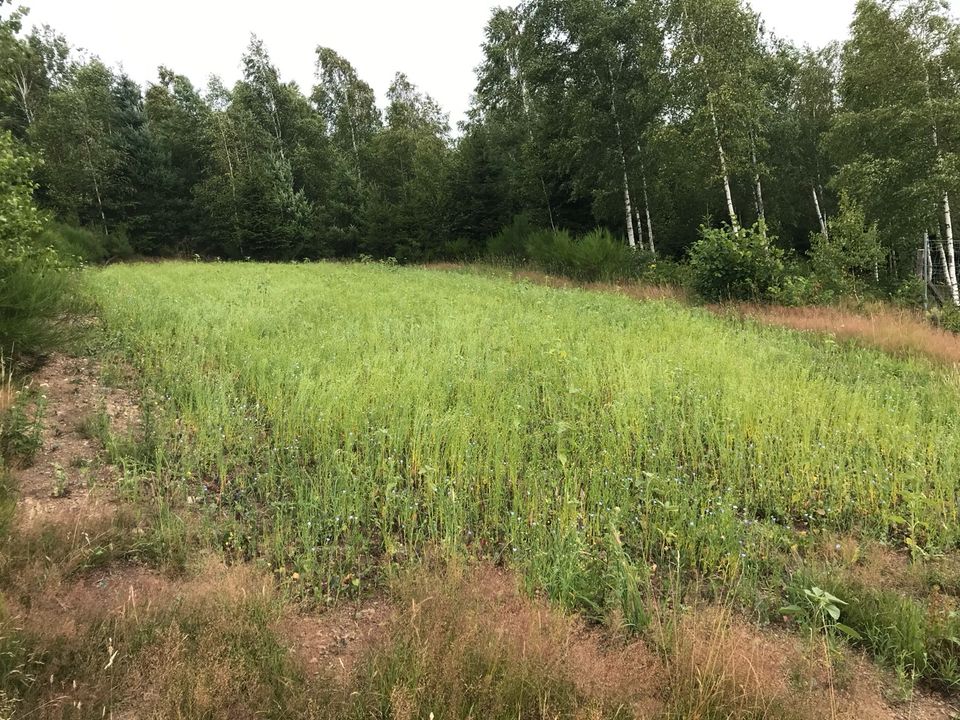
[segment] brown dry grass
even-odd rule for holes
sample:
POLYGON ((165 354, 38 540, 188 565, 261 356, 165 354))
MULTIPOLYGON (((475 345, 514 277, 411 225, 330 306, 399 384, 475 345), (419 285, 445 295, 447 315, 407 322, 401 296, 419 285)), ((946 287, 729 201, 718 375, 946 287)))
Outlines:
POLYGON ((659 661, 642 642, 617 642, 587 628, 582 621, 522 592, 517 575, 486 565, 451 566, 440 572, 417 573, 402 582, 396 593, 397 608, 388 634, 370 648, 358 666, 351 688, 356 700, 351 709, 353 717, 370 717, 376 708, 390 706, 394 718, 428 717, 435 709, 442 709, 444 717, 525 718, 657 718, 663 678, 659 661))
POLYGON ((933 326, 917 313, 885 307, 879 307, 858 311, 829 307, 815 307, 797 308, 774 306, 736 305, 732 306, 715 306, 711 308, 718 313, 750 318, 765 324, 803 331, 829 334, 839 339, 853 341, 901 357, 921 356, 943 364, 954 365, 960 363, 960 336, 933 326))

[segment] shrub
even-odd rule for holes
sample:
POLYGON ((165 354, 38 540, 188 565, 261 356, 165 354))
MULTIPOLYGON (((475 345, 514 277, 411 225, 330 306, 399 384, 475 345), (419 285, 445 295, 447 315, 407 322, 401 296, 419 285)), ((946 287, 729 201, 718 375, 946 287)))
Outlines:
POLYGON ((884 259, 886 253, 879 241, 877 225, 867 226, 864 209, 845 193, 841 196, 839 213, 828 223, 829 235, 817 234, 813 236, 810 260, 813 276, 824 290, 834 295, 858 295, 875 282, 874 277, 878 264, 884 259))
POLYGON ((545 272, 557 275, 566 275, 570 274, 574 253, 574 241, 571 235, 565 230, 554 231, 548 230, 542 230, 532 233, 529 237, 526 244, 525 255, 536 267, 545 272))
POLYGON ((64 309, 64 302, 72 287, 73 277, 52 250, 12 249, 0 249, 0 306, 4 307, 0 318, 0 348, 7 353, 22 355, 42 354, 50 349, 62 336, 62 331, 54 322, 64 309))
POLYGON ((33 203, 32 160, 20 152, 10 133, 0 133, 0 270, 0 351, 32 354, 45 351, 58 336, 52 320, 61 312, 71 278, 53 249, 40 245, 36 238, 42 227, 42 217, 33 203))
POLYGON ((39 243, 44 246, 51 247, 63 258, 68 261, 74 260, 86 263, 102 263, 118 259, 129 259, 135 254, 124 232, 118 232, 108 235, 92 230, 59 223, 50 223, 39 238, 39 243))
POLYGON ((646 283, 659 286, 667 286, 683 287, 691 285, 691 273, 687 264, 666 258, 658 257, 645 253, 641 255, 642 260, 639 277, 646 283))
POLYGON ((785 269, 783 252, 773 244, 762 222, 750 228, 743 228, 736 231, 728 227, 718 229, 701 227, 701 236, 690 252, 690 264, 694 290, 703 298, 709 301, 743 300, 766 301, 775 298, 784 279, 785 269))
POLYGON ((610 282, 638 276, 648 256, 633 250, 626 245, 618 241, 606 229, 598 229, 576 240, 567 231, 543 231, 532 234, 527 243, 527 255, 532 262, 546 272, 564 276, 584 282, 603 281, 610 282))
POLYGON ((504 228, 496 235, 489 239, 487 245, 487 255, 494 260, 514 260, 526 258, 528 240, 535 231, 528 216, 524 214, 515 216, 511 224, 504 228))

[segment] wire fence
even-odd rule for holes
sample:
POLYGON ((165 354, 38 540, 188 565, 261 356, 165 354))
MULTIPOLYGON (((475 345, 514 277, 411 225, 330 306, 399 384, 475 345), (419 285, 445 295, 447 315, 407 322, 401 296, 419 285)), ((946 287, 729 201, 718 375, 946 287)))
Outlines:
MULTIPOLYGON (((951 284, 948 278, 947 267, 947 253, 940 241, 926 238, 922 247, 917 250, 916 259, 916 275, 924 281, 924 290, 925 306, 952 304, 951 284)), ((960 249, 955 243, 954 248, 957 259, 960 265, 960 249)))

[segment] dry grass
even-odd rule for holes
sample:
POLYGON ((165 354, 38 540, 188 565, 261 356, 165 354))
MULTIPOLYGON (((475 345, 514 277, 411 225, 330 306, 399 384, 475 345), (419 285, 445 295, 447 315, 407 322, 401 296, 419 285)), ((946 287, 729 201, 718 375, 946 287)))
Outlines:
POLYGON ((661 678, 657 660, 641 643, 607 647, 578 620, 520 592, 517 576, 489 567, 479 566, 411 576, 400 588, 396 598, 399 606, 389 636, 369 651, 354 677, 351 717, 381 716, 376 709, 389 708, 390 718, 425 718, 434 712, 450 718, 561 718, 582 719, 654 717, 661 678))
POLYGON ((583 283, 533 270, 522 270, 513 272, 509 275, 515 280, 560 289, 576 289, 620 295, 641 301, 656 301, 665 300, 684 301, 688 300, 688 295, 680 288, 667 285, 653 285, 635 281, 625 281, 621 283, 595 282, 583 283))
POLYGON ((813 307, 797 308, 746 304, 731 306, 712 306, 715 312, 749 318, 767 324, 802 331, 822 333, 877 349, 899 357, 923 357, 952 366, 960 363, 960 336, 933 326, 915 312, 882 307, 859 311, 828 307, 813 307))

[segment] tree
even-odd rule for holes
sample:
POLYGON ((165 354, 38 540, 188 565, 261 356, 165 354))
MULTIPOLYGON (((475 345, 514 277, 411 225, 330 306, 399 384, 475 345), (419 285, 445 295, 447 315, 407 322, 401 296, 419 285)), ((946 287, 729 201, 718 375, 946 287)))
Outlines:
POLYGON ((730 226, 736 231, 741 223, 734 196, 734 180, 737 173, 749 173, 758 220, 766 220, 762 183, 763 167, 758 159, 765 148, 763 133, 769 106, 760 76, 766 57, 759 18, 741 4, 741 0, 673 0, 670 21, 673 46, 672 56, 674 77, 679 89, 676 111, 680 117, 689 116, 700 135, 711 135, 730 226))
POLYGON ((368 208, 367 235, 363 242, 363 251, 376 256, 393 256, 399 259, 417 259, 431 253, 448 238, 444 215, 446 208, 445 182, 450 152, 448 119, 433 99, 416 88, 404 74, 398 72, 387 93, 386 128, 374 140, 371 152, 372 181, 368 208))
POLYGON ((850 40, 844 48, 840 93, 843 105, 828 139, 841 165, 834 184, 847 192, 864 207, 867 218, 878 223, 881 238, 896 274, 912 268, 912 262, 897 269, 897 258, 912 257, 920 239, 932 228, 940 229, 938 246, 954 302, 959 303, 950 196, 960 183, 951 154, 953 138, 947 139, 949 120, 957 107, 957 85, 950 82, 949 49, 956 41, 957 27, 946 17, 942 3, 919 0, 901 6, 869 0, 859 0, 850 40))

